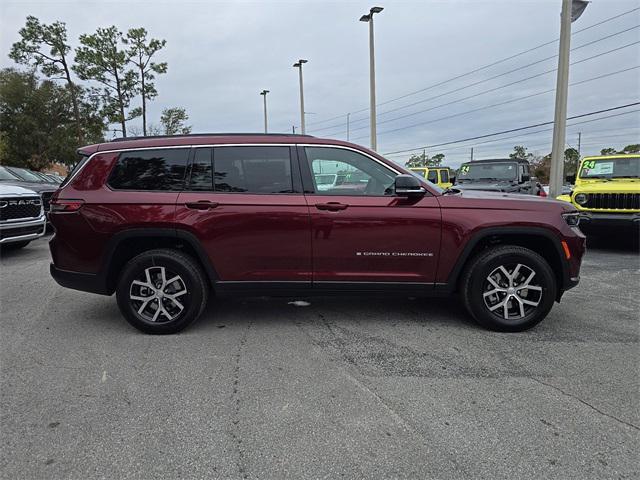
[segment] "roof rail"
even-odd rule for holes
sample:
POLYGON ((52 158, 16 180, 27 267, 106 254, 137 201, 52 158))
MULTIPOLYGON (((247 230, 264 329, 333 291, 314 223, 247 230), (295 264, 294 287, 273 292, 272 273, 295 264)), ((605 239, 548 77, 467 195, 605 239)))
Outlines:
POLYGON ((224 133, 218 132, 216 133, 203 133, 187 134, 165 135, 136 136, 134 137, 121 137, 110 140, 110 142, 114 142, 136 140, 149 139, 170 138, 199 137, 218 136, 222 137, 227 136, 260 136, 293 137, 313 137, 308 135, 285 133, 239 133, 235 132, 231 133, 224 133))

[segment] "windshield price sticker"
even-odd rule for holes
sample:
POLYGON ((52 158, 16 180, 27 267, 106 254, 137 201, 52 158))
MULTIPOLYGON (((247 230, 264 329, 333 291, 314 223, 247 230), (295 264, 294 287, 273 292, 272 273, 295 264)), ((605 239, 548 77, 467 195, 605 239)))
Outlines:
POLYGON ((466 174, 468 173, 470 169, 469 165, 463 165, 461 168, 461 174, 466 174))
POLYGON ((584 166, 585 175, 609 175, 613 174, 614 162, 603 162, 587 161, 584 166))

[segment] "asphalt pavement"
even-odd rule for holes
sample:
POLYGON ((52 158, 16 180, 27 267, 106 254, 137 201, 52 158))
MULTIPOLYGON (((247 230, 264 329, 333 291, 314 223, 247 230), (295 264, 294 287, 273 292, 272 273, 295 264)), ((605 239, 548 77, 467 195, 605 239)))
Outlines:
POLYGON ((640 258, 635 247, 614 248, 618 241, 592 245, 584 261, 581 285, 567 293, 542 324, 529 332, 513 334, 487 332, 471 322, 456 298, 428 299, 315 298, 307 299, 222 299, 211 304, 200 321, 181 334, 172 336, 147 336, 133 329, 120 317, 115 299, 64 289, 50 279, 47 240, 42 238, 21 251, 5 253, 0 260, 0 475, 5 479, 228 478, 232 479, 407 478, 574 479, 639 478, 640 446, 639 380, 640 258), (288 304, 293 300, 308 300, 308 307, 288 304))

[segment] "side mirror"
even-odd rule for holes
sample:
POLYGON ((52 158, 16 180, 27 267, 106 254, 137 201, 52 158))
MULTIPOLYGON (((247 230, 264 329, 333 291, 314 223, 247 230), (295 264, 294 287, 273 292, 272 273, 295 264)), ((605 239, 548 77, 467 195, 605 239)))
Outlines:
POLYGON ((575 174, 573 175, 567 175, 565 179, 567 183, 572 184, 574 184, 576 179, 576 175, 575 174))
POLYGON ((450 178, 450 182, 454 185, 456 184, 456 176, 451 176, 450 178))
POLYGON ((412 175, 404 174, 400 174, 395 179, 394 186, 395 194, 399 196, 413 197, 414 196, 424 196, 426 193, 426 189, 423 187, 418 178, 412 175))
POLYGON ((522 176, 522 182, 529 182, 531 179, 530 175, 526 175, 526 174, 522 176))

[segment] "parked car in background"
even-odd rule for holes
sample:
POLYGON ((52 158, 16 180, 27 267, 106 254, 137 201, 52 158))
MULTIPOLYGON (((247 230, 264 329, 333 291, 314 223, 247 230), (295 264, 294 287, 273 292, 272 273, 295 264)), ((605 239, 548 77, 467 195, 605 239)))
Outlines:
POLYGON ((577 285, 586 240, 577 227, 577 210, 567 203, 530 196, 451 189, 445 191, 370 150, 351 143, 300 135, 246 135, 221 134, 129 139, 81 148, 84 158, 53 197, 50 219, 56 230, 50 242, 52 276, 62 286, 116 297, 122 314, 134 327, 149 333, 178 333, 201 315, 210 294, 250 296, 371 295, 432 296, 459 293, 470 314, 485 327, 503 331, 521 331, 540 323, 565 291, 577 285), (330 189, 318 188, 318 174, 329 171, 348 172, 343 183, 330 189))
POLYGON ((33 240, 44 235, 46 228, 46 219, 40 195, 33 191, 14 185, 0 184, 0 245, 3 249, 10 248, 23 248, 33 240))
POLYGON ((531 174, 531 167, 528 160, 508 159, 490 159, 473 161, 462 164, 458 172, 456 188, 462 190, 478 190, 535 195, 539 195, 540 188, 538 182, 531 174))
POLYGON ((448 167, 412 167, 409 169, 422 177, 444 189, 451 187, 453 185, 451 171, 448 167))
POLYGON ((37 192, 41 197, 45 213, 49 211, 49 205, 51 197, 59 186, 58 184, 48 183, 43 180, 38 181, 39 177, 20 172, 25 169, 18 169, 14 167, 0 166, 0 184, 21 186, 21 187, 37 192), (25 178, 29 178, 31 180, 25 180, 25 178))
POLYGON ((587 233, 611 233, 611 228, 629 230, 637 235, 640 231, 640 154, 619 154, 615 155, 585 157, 580 164, 573 189, 570 193, 561 195, 558 199, 566 201, 574 205, 580 213, 580 228, 587 233))

